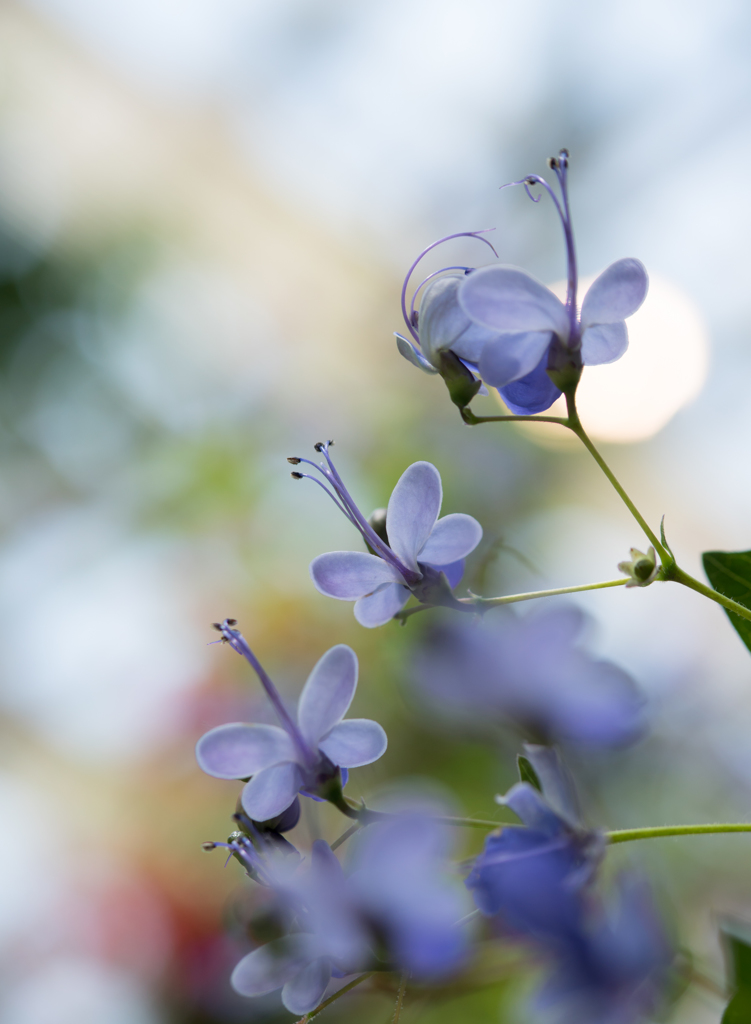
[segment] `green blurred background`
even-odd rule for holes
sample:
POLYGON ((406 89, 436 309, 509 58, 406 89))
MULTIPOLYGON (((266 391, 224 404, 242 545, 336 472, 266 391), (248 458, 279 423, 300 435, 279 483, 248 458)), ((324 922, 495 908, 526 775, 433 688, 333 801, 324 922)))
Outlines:
MULTIPOLYGON (((337 0, 152 0, 122 5, 106 0, 5 1, 0 9, 0 731, 0 1024, 197 1024, 284 1019, 273 999, 252 1005, 229 992, 228 972, 244 950, 242 870, 199 844, 226 836, 239 786, 204 777, 192 759, 195 740, 216 723, 268 715, 247 666, 213 640, 209 622, 231 614, 282 691, 293 700, 313 663, 333 643, 350 643, 362 663, 354 714, 377 718, 389 732, 390 748, 379 764, 352 772, 351 793, 368 796, 397 779, 438 786, 463 814, 494 816, 493 796, 513 782, 516 741, 459 734, 426 712, 410 687, 409 658, 429 616, 370 632, 355 623, 350 605, 317 595, 306 567, 319 552, 357 546, 357 537, 317 488, 289 480, 287 455, 311 455, 314 442, 334 437, 336 463, 364 512, 382 505, 409 462, 429 459, 443 474, 444 512, 467 511, 483 523, 486 538, 467 579, 487 595, 610 579, 640 533, 587 456, 543 430, 463 426, 440 381, 422 375, 396 354, 401 276, 418 251, 440 235, 494 225, 499 256, 552 282, 564 276, 563 249, 553 211, 499 185, 544 167, 544 158, 566 144, 572 152, 572 199, 583 275, 624 256, 639 256, 711 347, 711 366, 679 320, 668 314, 630 377, 596 369, 620 401, 618 423, 599 423, 609 459, 652 524, 665 513, 668 538, 688 569, 698 574, 700 550, 751 546, 749 372, 751 24, 741 2, 644 4, 402 0, 358 5, 337 0)), ((720 611, 691 593, 656 587, 583 596, 593 649, 631 671, 649 699, 651 733, 636 749, 575 763, 591 823, 605 827, 748 818, 751 811, 751 661, 720 611)), ((612 851, 612 866, 639 865, 649 872, 677 943, 692 950, 705 974, 723 980, 716 925, 722 912, 751 916, 747 838, 732 836, 660 841, 612 851)), ((517 1021, 525 981, 511 964, 499 963, 497 985, 432 1006, 416 999, 404 1021, 517 1021)), ((719 1022, 722 1001, 697 988, 675 1005, 670 1019, 691 1024, 719 1022)), ((393 1002, 388 991, 369 1002, 353 995, 330 1020, 386 1021, 393 1002)), ((292 839, 339 835, 342 823, 327 807, 304 819, 292 839)), ((486 262, 476 243, 458 242, 444 262, 486 262)), ((475 834, 456 837, 466 855, 481 841, 475 834)))

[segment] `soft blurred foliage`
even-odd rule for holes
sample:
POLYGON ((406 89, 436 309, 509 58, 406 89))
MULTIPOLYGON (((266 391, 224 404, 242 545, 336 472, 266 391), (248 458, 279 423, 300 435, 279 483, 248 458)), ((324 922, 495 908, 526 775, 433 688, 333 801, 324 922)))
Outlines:
MULTIPOLYGON (((552 210, 496 187, 542 166, 548 153, 569 145, 574 210, 583 274, 630 254, 692 295, 710 324, 715 365, 703 395, 649 442, 608 448, 613 465, 653 524, 665 512, 668 539, 697 576, 701 549, 751 547, 747 392, 751 209, 748 150, 749 12, 743 4, 502 3, 411 0, 363 6, 328 0, 115 3, 78 0, 7 1, 0 11, 0 480, 0 664, 0 731, 0 1022, 6 1024, 199 1024, 282 1019, 277 996, 252 1006, 228 990, 229 969, 249 945, 247 901, 252 898, 255 938, 264 936, 260 908, 236 864, 200 850, 202 840, 225 838, 240 785, 201 776, 191 753, 197 736, 219 722, 269 718, 249 669, 227 647, 209 647, 211 621, 232 614, 283 693, 293 700, 316 659, 333 643, 351 643, 362 663, 354 713, 381 721, 391 742, 383 761, 352 773, 351 794, 368 796, 397 781, 440 788, 461 814, 502 815, 492 799, 515 779, 516 739, 459 733, 427 712, 410 683, 410 652, 428 627, 427 615, 371 632, 356 625, 350 605, 315 593, 306 566, 321 551, 356 546, 357 538, 319 489, 289 479, 286 455, 311 455, 313 442, 333 436, 338 467, 365 512, 384 504, 403 468, 419 458, 434 462, 444 478, 444 512, 469 512, 484 525, 485 541, 470 563, 468 583, 485 595, 609 579, 641 536, 585 453, 510 427, 463 427, 439 380, 422 376, 395 353, 400 276, 418 250, 440 235, 496 223, 500 256, 552 281, 562 275, 563 252, 552 210)), ((651 733, 636 748, 574 761, 590 823, 607 827, 747 818, 751 799, 751 661, 718 607, 667 586, 584 595, 594 648, 632 672, 650 700, 651 733)), ((703 974, 722 980, 717 914, 751 915, 747 837, 667 839, 612 851, 609 863, 647 868, 679 946, 691 949, 703 974)), ((518 999, 528 984, 511 954, 477 966, 480 991, 447 990, 436 1005, 416 992, 405 1021, 518 1021, 518 999)), ((331 1020, 385 1021, 395 998, 384 981, 383 994, 369 1002, 354 995, 326 1012, 331 1020)), ((720 1020, 721 1000, 699 988, 676 1005, 672 1020, 702 1024, 720 1020)), ((310 806, 292 841, 344 831, 334 810, 310 806)), ((671 382, 646 378, 634 408, 671 382)), ((462 241, 450 259, 485 259, 462 241)), ((465 855, 479 848, 481 833, 460 836, 465 855)))

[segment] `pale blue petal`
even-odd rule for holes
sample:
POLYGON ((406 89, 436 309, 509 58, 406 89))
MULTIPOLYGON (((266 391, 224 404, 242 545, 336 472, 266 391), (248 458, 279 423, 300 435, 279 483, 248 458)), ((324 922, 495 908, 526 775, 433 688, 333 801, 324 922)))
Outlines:
POLYGON ((331 977, 331 965, 328 957, 320 957, 305 967, 292 979, 285 984, 282 990, 282 1002, 286 1009, 296 1015, 304 1015, 316 1007, 321 1001, 331 977))
POLYGON ((436 522, 442 502, 442 490, 441 479, 437 469, 430 463, 422 461, 413 464, 404 472, 393 490, 387 509, 386 528, 391 548, 406 566, 417 571, 416 556, 427 540, 436 522))
POLYGON ((240 960, 231 975, 231 986, 241 995, 248 997, 265 995, 283 986, 305 968, 319 954, 313 936, 298 934, 273 941, 253 951, 240 960))
POLYGON ((500 388, 526 376, 538 366, 545 355, 552 339, 552 333, 536 331, 504 335, 486 346, 480 360, 479 369, 481 378, 492 386, 500 388))
POLYGON ((499 389, 500 395, 512 414, 517 415, 529 415, 545 411, 551 406, 562 393, 553 383, 547 372, 547 356, 544 356, 538 366, 523 378, 499 389))
POLYGON ((458 292, 459 304, 470 319, 496 331, 509 332, 539 332, 552 331, 565 341, 569 336, 569 319, 564 305, 548 288, 524 271, 516 267, 492 265, 476 270, 464 279, 458 292))
POLYGON ((528 828, 538 830, 552 837, 561 834, 565 828, 564 822, 549 806, 538 790, 528 783, 521 782, 514 785, 504 797, 496 796, 496 802, 511 809, 528 828))
POLYGON ((620 358, 628 348, 628 334, 625 322, 621 320, 611 323, 603 323, 588 327, 584 330, 582 338, 582 360, 585 365, 596 365, 610 363, 620 358))
POLYGON ((320 741, 319 748, 329 757, 333 764, 344 767, 353 768, 369 764, 380 758, 385 751, 388 743, 386 733, 377 722, 366 719, 348 719, 339 723, 320 741))
POLYGON ((457 290, 464 277, 447 276, 434 278, 426 288, 420 305, 419 318, 419 336, 423 355, 432 365, 438 365, 441 352, 452 348, 454 341, 472 324, 457 302, 457 290))
POLYGON ((354 613, 357 620, 360 624, 368 628, 374 628, 385 624, 409 601, 410 593, 409 589, 405 586, 397 584, 388 584, 375 592, 358 600, 354 607, 354 613))
POLYGON ((309 676, 299 698, 297 716, 302 734, 312 747, 316 747, 320 738, 341 720, 351 703, 356 689, 358 674, 358 660, 353 650, 348 645, 340 644, 327 651, 316 664, 309 676))
POLYGON ((428 374, 437 374, 438 370, 429 363, 415 345, 406 338, 395 332, 395 336, 397 340, 397 348, 401 355, 411 363, 428 374))
POLYGON ((479 523, 471 516, 455 512, 438 520, 424 546, 418 553, 418 561, 435 566, 448 565, 463 558, 476 548, 482 539, 483 531, 479 523))
POLYGON ((548 746, 525 743, 524 750, 534 769, 541 784, 545 800, 553 810, 567 820, 572 826, 576 826, 580 819, 579 806, 573 781, 556 749, 548 746))
POLYGON ((221 779, 231 779, 246 778, 274 764, 295 758, 295 748, 291 739, 283 729, 271 725, 236 723, 230 723, 212 729, 200 738, 196 746, 196 758, 201 769, 208 774, 221 779))
POLYGON ((446 575, 449 585, 453 589, 460 583, 464 574, 465 566, 465 560, 461 559, 448 565, 432 566, 442 572, 446 575))
POLYGON ((314 559, 310 566, 311 577, 318 591, 327 596, 342 600, 356 600, 370 594, 385 584, 397 581, 403 582, 401 575, 388 563, 382 559, 366 552, 346 551, 325 553, 314 559))
POLYGON ((624 258, 612 264, 596 278, 584 298, 581 310, 581 321, 584 328, 594 324, 611 323, 622 320, 636 312, 642 304, 646 296, 648 288, 648 278, 646 270, 639 260, 631 258, 624 258))
POLYGON ((302 772, 296 763, 287 762, 274 765, 259 772, 247 783, 242 792, 241 801, 244 809, 252 820, 265 821, 282 813, 294 800, 303 783, 302 772))
POLYGON ((469 325, 455 340, 451 347, 452 351, 460 357, 463 361, 477 364, 486 345, 498 339, 499 333, 478 324, 468 321, 469 325))

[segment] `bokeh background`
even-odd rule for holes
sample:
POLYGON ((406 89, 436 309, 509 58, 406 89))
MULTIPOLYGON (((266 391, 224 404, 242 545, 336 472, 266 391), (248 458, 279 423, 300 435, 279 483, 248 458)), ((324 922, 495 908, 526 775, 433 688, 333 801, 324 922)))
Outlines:
MULTIPOLYGON (((751 418, 747 397, 751 363, 751 11, 741 2, 489 0, 130 0, 2 0, 0 21, 0 1023, 7 1024, 190 1024, 287 1019, 273 999, 253 1006, 228 991, 228 971, 247 947, 236 908, 246 897, 240 867, 201 851, 202 840, 225 838, 239 785, 202 777, 192 758, 195 739, 213 724, 265 715, 253 677, 231 650, 209 644, 211 620, 232 614, 290 700, 321 653, 335 642, 350 642, 362 661, 355 713, 382 721, 392 743, 380 764, 353 772, 352 793, 369 795, 393 779, 433 780, 466 814, 498 814, 491 797, 514 781, 514 742, 492 748, 429 717, 410 687, 410 651, 423 630, 419 619, 370 632, 356 625, 349 605, 316 594, 306 571, 311 557, 358 541, 319 490, 290 480, 285 458, 332 436, 340 468, 366 512, 385 503, 401 471, 414 459, 432 460, 444 475, 445 510, 470 512, 484 524, 488 542, 470 570, 489 594, 610 579, 640 533, 585 453, 540 426, 464 428, 438 380, 423 376, 395 353, 401 278, 417 252, 442 234, 493 226, 499 255, 552 283, 565 274, 560 229, 551 210, 499 185, 544 168, 544 158, 566 145, 572 153, 571 190, 583 276, 623 256, 641 257, 656 282, 624 363, 588 371, 589 420, 619 475, 653 525, 665 513, 668 538, 688 570, 700 574, 700 551, 751 547, 751 418)), ((632 750, 575 765, 592 822, 605 827, 750 818, 751 808, 751 660, 719 609, 686 590, 664 586, 583 596, 593 649, 630 670, 649 698, 651 735, 632 750)), ((733 836, 664 840, 612 852, 611 860, 648 870, 675 938, 710 978, 723 982, 716 923, 723 912, 751 916, 750 838, 733 836)), ((481 994, 409 1009, 405 1020, 517 1021, 515 981, 504 976, 481 994)), ((717 1023, 723 1002, 708 989, 695 988, 674 1005, 672 1021, 717 1023)), ((386 1020, 392 1006, 388 996, 327 1011, 331 1020, 386 1020)), ((325 809, 298 827, 299 840, 339 834, 340 823, 325 809)), ((487 262, 478 244, 459 242, 444 262, 487 262)))

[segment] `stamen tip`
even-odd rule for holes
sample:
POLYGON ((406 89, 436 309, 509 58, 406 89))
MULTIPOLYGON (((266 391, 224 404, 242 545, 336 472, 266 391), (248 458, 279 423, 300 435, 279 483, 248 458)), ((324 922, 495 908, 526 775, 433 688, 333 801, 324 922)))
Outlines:
POLYGON ((298 472, 297 472, 292 471, 290 475, 292 478, 298 480, 303 479, 303 474, 298 472))
POLYGON ((298 465, 302 461, 300 457, 287 457, 288 464, 289 463, 294 465, 298 465))
POLYGON ((237 625, 237 620, 234 618, 226 618, 223 623, 227 626, 233 627, 237 625))
POLYGON ((221 623, 217 622, 213 622, 211 625, 215 630, 220 632, 222 631, 222 627, 221 623))
POLYGON ((207 852, 216 849, 217 843, 209 841, 202 843, 202 849, 207 852))

